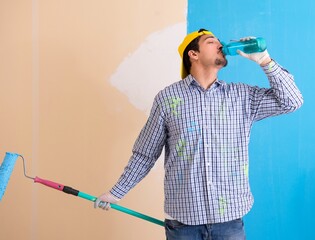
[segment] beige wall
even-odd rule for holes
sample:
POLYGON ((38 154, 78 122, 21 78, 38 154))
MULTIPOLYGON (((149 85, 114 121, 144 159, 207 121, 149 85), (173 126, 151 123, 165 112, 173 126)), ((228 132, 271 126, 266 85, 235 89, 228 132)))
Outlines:
MULTIPOLYGON (((132 146, 147 117, 146 109, 137 106, 137 102, 151 101, 161 86, 154 85, 149 96, 132 101, 131 99, 147 90, 139 87, 131 92, 127 91, 137 82, 147 82, 140 76, 157 75, 143 69, 138 79, 132 78, 116 85, 113 73, 122 72, 121 76, 126 76, 126 67, 119 70, 120 64, 125 61, 137 61, 131 57, 152 34, 157 40, 164 29, 185 22, 186 0, 162 0, 158 1, 146 0, 123 1, 85 0, 0 0, 0 153, 3 157, 6 151, 16 152, 23 155, 26 160, 28 175, 41 177, 67 185, 93 195, 98 195, 110 188, 120 175, 130 156, 132 146)), ((0 221, 1 239, 27 240, 40 239, 164 239, 164 228, 113 210, 106 212, 93 209, 91 202, 65 194, 32 182, 23 176, 22 162, 18 160, 0 205, 0 221)), ((163 163, 159 160, 156 166, 147 177, 121 201, 121 205, 163 220, 163 163)), ((179 61, 175 59, 155 59, 156 64, 160 61, 179 61)), ((152 60, 147 59, 149 65, 152 60)))

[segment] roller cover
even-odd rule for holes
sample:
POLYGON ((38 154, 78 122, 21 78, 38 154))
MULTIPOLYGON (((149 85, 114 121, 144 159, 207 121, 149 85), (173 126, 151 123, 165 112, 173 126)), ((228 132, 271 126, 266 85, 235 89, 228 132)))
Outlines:
POLYGON ((19 154, 7 152, 5 156, 4 160, 0 167, 0 201, 1 201, 7 186, 9 180, 13 170, 15 164, 17 159, 19 156, 19 154))

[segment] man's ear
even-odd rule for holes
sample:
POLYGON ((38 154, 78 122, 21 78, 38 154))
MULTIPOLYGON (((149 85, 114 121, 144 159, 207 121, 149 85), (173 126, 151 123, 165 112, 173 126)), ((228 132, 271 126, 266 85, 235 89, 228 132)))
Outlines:
POLYGON ((188 52, 188 56, 191 58, 196 60, 198 57, 198 55, 196 51, 192 50, 191 50, 189 51, 188 52))

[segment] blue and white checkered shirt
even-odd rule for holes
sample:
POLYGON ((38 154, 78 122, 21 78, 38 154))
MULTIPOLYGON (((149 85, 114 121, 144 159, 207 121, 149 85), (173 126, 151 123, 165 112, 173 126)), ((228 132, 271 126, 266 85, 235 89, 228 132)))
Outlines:
POLYGON ((165 179, 164 183, 165 197, 165 213, 184 224, 195 225, 224 222, 243 217, 251 208, 253 204, 253 197, 250 189, 248 175, 249 162, 248 157, 248 148, 250 133, 253 122, 269 117, 294 111, 302 105, 303 101, 301 94, 295 84, 292 76, 273 60, 269 65, 263 68, 270 82, 270 88, 253 87, 245 84, 229 84, 218 80, 207 90, 203 89, 191 75, 182 80, 171 85, 160 92, 155 98, 150 115, 133 148, 133 155, 119 180, 110 191, 114 196, 121 198, 142 179, 147 175, 165 147, 165 179))

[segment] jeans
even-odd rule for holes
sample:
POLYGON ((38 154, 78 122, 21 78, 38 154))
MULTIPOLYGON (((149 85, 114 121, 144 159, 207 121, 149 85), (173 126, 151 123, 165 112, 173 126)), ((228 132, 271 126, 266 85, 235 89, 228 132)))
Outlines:
POLYGON ((186 225, 179 222, 175 220, 171 220, 165 219, 165 228, 167 240, 246 240, 243 221, 242 219, 237 219, 232 221, 221 223, 210 224, 198 225, 186 225))

